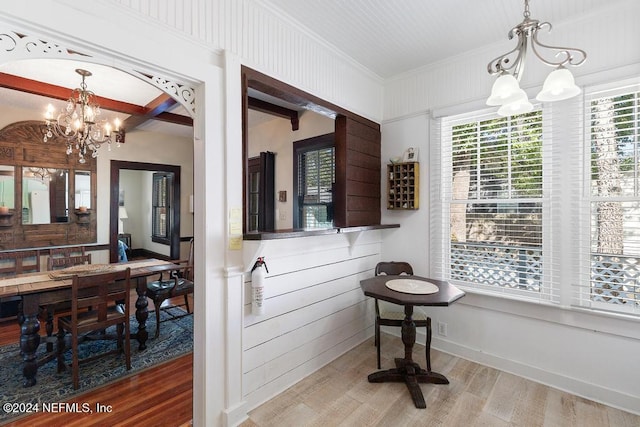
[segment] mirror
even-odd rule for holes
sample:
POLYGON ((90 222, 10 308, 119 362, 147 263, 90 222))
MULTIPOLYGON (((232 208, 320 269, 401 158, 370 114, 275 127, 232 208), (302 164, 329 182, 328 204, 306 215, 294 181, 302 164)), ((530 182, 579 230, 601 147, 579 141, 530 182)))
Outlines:
POLYGON ((75 195, 74 199, 75 201, 74 208, 78 209, 82 208, 91 209, 91 175, 90 171, 79 171, 79 170, 75 172, 75 195))
POLYGON ((22 224, 39 224, 64 223, 69 221, 68 193, 69 185, 69 171, 66 169, 60 169, 40 167, 32 167, 24 166, 22 173, 22 224))
POLYGON ((14 177, 15 171, 13 166, 0 165, 0 213, 8 213, 8 211, 15 208, 15 181, 14 177))

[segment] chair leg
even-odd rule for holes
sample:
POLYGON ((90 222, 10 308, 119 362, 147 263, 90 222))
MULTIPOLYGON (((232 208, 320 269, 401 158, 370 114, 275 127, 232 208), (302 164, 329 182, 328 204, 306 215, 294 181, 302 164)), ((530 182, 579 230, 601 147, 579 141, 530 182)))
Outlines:
POLYGON ((431 365, 430 352, 432 336, 431 319, 430 317, 427 318, 426 337, 426 343, 425 347, 426 357, 426 363, 427 371, 431 373, 431 365))
POLYGON ((381 369, 381 347, 380 330, 380 326, 377 318, 376 317, 375 328, 375 339, 377 354, 377 365, 378 369, 381 369))
POLYGON ((159 337, 160 325, 160 307, 163 301, 158 300, 154 300, 156 319, 156 329, 155 333, 154 338, 158 338, 159 337))
POLYGON ((191 313, 188 300, 188 294, 185 294, 184 296, 185 304, 187 312, 187 313, 191 313))
POLYGON ((74 389, 77 390, 79 387, 79 369, 78 346, 78 337, 72 334, 72 373, 74 389))

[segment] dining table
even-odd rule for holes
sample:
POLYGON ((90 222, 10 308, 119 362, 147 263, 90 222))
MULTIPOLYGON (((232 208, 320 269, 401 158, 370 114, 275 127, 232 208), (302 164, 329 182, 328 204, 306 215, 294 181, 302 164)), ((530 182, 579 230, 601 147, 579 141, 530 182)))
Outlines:
MULTIPOLYGON (((446 281, 411 275, 380 275, 360 281, 360 286, 366 296, 404 306, 404 318, 401 328, 401 335, 404 346, 404 358, 395 358, 395 368, 375 372, 368 375, 368 381, 372 383, 393 382, 405 382, 416 408, 427 408, 419 383, 448 384, 448 379, 443 375, 431 370, 430 361, 430 339, 426 340, 427 369, 423 369, 413 359, 413 348, 416 341, 416 326, 412 318, 415 306, 448 306, 463 297, 466 293, 455 286, 446 281)), ((432 331, 428 330, 427 337, 431 336, 432 331)))
MULTIPOLYGON (((22 368, 24 379, 23 386, 28 387, 35 385, 38 367, 56 356, 52 352, 48 352, 43 356, 38 357, 37 351, 41 342, 39 314, 40 307, 70 301, 71 297, 72 278, 74 274, 81 274, 76 266, 65 271, 65 269, 52 271, 22 274, 0 279, 0 297, 21 296, 22 310, 19 314, 20 338, 20 348, 23 360, 22 368)), ((85 274, 89 274, 104 271, 116 271, 130 268, 131 282, 137 293, 135 316, 138 324, 137 330, 132 336, 139 342, 139 351, 145 350, 148 333, 146 329, 146 323, 148 316, 148 302, 146 296, 147 278, 152 275, 180 269, 181 266, 172 262, 158 259, 143 259, 134 261, 106 264, 88 264, 85 274)))

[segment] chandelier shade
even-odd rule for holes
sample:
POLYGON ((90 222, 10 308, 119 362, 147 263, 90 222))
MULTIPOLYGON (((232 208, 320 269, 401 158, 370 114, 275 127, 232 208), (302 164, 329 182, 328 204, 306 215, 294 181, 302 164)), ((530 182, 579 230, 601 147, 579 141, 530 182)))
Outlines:
POLYGON ((516 47, 510 51, 493 59, 486 67, 490 75, 499 75, 492 88, 491 94, 486 102, 489 106, 501 106, 498 110, 498 114, 503 115, 520 114, 522 109, 529 109, 530 102, 524 103, 521 99, 519 81, 521 80, 528 51, 532 52, 543 64, 555 68, 545 80, 542 90, 535 99, 544 102, 564 100, 577 95, 581 92, 580 88, 576 85, 572 74, 565 66, 578 66, 583 64, 587 56, 585 51, 575 48, 551 46, 541 43, 538 39, 538 32, 543 29, 551 30, 551 23, 530 19, 529 0, 524 0, 525 7, 524 14, 524 20, 509 31, 508 35, 509 39, 517 38, 516 47))
POLYGON ((72 91, 65 108, 60 111, 56 117, 53 105, 49 104, 45 116, 45 121, 47 129, 43 138, 44 143, 54 136, 65 138, 67 146, 66 154, 71 155, 75 149, 78 153, 80 163, 86 163, 86 156, 89 151, 92 158, 96 158, 101 145, 107 143, 110 151, 113 142, 119 147, 121 143, 124 143, 125 135, 124 129, 120 129, 120 121, 116 118, 113 124, 99 118, 101 111, 96 99, 96 95, 91 91, 87 90, 85 79, 93 74, 89 71, 81 69, 74 70, 82 77, 81 87, 72 91))

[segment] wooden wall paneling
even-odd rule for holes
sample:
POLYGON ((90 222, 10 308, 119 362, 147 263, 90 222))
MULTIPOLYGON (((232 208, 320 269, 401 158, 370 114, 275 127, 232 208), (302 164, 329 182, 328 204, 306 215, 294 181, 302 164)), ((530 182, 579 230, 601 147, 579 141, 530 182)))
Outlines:
POLYGON ((381 138, 379 125, 372 122, 365 122, 351 117, 339 116, 336 120, 336 181, 345 183, 335 194, 340 203, 336 202, 334 221, 335 226, 344 227, 380 224, 380 202, 381 138), (360 197, 356 200, 351 201, 351 197, 360 197))
MULTIPOLYGON (((77 156, 67 156, 65 140, 57 137, 49 138, 47 142, 42 141, 46 126, 40 121, 23 121, 10 124, 0 130, 0 163, 15 167, 15 193, 14 208, 11 227, 0 227, 0 250, 5 250, 94 243, 97 241, 97 221, 95 208, 97 199, 97 160, 88 156, 85 164, 79 163, 77 156), (29 167, 42 167, 68 170, 69 184, 67 197, 61 196, 52 201, 52 217, 65 216, 60 208, 57 215, 54 207, 68 205, 67 222, 44 224, 22 224, 23 211, 22 184, 23 169, 29 167), (75 213, 75 170, 89 171, 91 178, 92 201, 91 210, 86 223, 81 223, 75 213)), ((60 185, 59 178, 53 177, 52 185, 60 185)))

